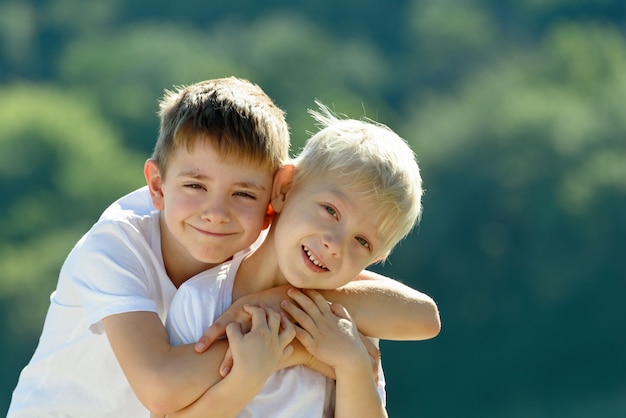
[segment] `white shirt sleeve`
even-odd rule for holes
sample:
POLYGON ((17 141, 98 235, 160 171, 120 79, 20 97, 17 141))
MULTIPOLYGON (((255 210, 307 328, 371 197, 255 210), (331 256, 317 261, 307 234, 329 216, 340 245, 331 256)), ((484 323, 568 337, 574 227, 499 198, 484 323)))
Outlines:
POLYGON ((153 250, 148 240, 130 224, 117 221, 101 221, 95 225, 89 233, 83 237, 69 255, 61 271, 61 275, 67 274, 79 293, 82 304, 86 312, 92 331, 101 332, 100 322, 103 318, 113 314, 135 311, 145 311, 156 312, 164 316, 165 287, 172 286, 159 258, 153 250))

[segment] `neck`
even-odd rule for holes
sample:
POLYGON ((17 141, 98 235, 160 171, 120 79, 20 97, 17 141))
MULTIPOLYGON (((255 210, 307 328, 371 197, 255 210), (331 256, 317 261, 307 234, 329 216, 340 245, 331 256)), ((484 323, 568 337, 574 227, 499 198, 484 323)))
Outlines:
POLYGON ((248 255, 241 265, 237 272, 233 293, 233 301, 243 296, 286 284, 288 283, 280 271, 278 265, 273 243, 273 235, 271 230, 265 240, 256 251, 248 255))

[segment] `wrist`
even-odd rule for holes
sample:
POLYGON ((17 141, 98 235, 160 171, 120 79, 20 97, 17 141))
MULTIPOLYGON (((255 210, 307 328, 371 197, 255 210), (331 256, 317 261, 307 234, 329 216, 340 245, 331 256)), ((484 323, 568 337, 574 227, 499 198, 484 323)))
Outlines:
POLYGON ((372 369, 372 364, 369 356, 355 356, 340 362, 335 366, 333 368, 337 377, 342 376, 356 379, 363 378, 369 378, 374 379, 374 375, 372 369))

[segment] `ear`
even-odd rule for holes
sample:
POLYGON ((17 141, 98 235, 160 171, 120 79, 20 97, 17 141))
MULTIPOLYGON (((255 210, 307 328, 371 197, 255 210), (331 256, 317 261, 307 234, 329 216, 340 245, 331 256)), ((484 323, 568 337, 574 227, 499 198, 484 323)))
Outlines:
POLYGON ((163 210, 164 206, 163 183, 163 178, 155 160, 149 159, 145 162, 144 169, 144 173, 154 207, 158 210, 163 210))
POLYGON ((292 187, 296 169, 294 165, 289 164, 280 168, 275 175, 273 184, 271 202, 271 206, 274 213, 279 213, 281 212, 288 192, 292 187))

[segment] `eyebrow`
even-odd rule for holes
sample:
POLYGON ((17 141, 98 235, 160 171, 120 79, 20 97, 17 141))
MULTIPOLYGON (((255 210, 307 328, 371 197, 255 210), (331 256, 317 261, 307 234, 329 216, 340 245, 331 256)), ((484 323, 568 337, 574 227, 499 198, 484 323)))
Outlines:
MULTIPOLYGON (((185 171, 178 173, 178 177, 188 177, 204 181, 212 181, 211 177, 198 173, 194 171, 185 171)), ((235 186, 243 188, 261 190, 259 191, 264 191, 267 189, 264 186, 254 182, 241 181, 234 183, 235 186)))

